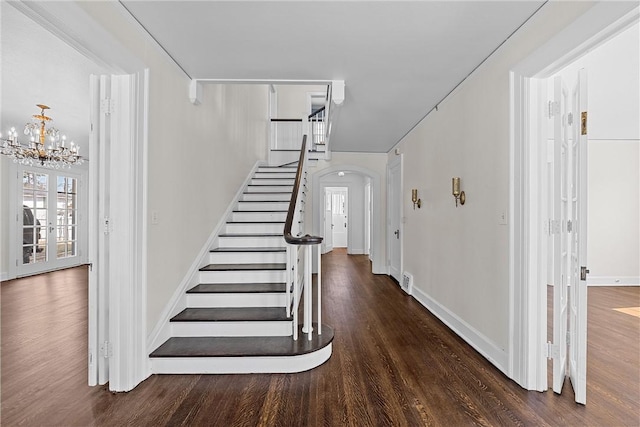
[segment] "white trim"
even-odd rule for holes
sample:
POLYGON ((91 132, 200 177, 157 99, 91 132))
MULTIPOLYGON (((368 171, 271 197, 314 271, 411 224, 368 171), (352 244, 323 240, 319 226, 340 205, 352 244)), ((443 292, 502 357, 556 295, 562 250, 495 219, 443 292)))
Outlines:
POLYGON ((538 250, 545 237, 539 222, 537 209, 541 195, 538 190, 540 162, 530 143, 538 130, 535 121, 531 122, 531 115, 540 113, 531 109, 531 98, 536 96, 535 88, 532 89, 532 76, 542 77, 550 75, 623 29, 639 18, 639 10, 635 2, 602 2, 596 4, 563 30, 514 67, 511 72, 510 147, 510 274, 509 355, 509 376, 525 388, 540 390, 545 388, 547 361, 545 356, 546 328, 546 286, 537 285, 539 281, 546 283, 545 267, 547 258, 539 255, 538 250))
POLYGON ((304 355, 275 357, 211 357, 177 358, 173 357, 161 358, 152 358, 152 370, 154 374, 240 374, 263 373, 295 373, 307 371, 319 366, 329 359, 332 353, 332 342, 321 349, 304 355))
POLYGON ((508 375, 507 371, 508 365, 508 356, 506 352, 455 314, 442 305, 425 293, 418 287, 414 285, 412 296, 455 333, 505 374, 508 375))
POLYGON ((208 264, 210 250, 213 249, 218 235, 224 230, 227 222, 232 215, 234 208, 259 167, 266 164, 262 161, 257 161, 241 186, 225 212, 194 260, 160 316, 158 321, 146 340, 147 354, 150 353, 171 337, 171 331, 170 318, 182 311, 187 307, 187 298, 186 291, 199 283, 200 272, 200 268, 208 264))
POLYGON ((23 0, 7 2, 58 38, 73 48, 86 58, 113 73, 120 74, 133 72, 144 68, 144 64, 130 53, 128 49, 100 25, 75 2, 36 2, 23 0))
POLYGON ((606 276, 589 276, 587 279, 587 285, 590 286, 640 286, 640 277, 636 277, 630 276, 627 277, 623 276, 612 277, 606 276))

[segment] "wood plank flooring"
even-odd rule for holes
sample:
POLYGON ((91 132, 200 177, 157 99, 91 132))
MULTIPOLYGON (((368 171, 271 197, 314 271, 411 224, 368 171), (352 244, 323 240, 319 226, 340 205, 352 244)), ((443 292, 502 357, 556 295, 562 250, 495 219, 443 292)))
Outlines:
POLYGON ((110 426, 398 426, 535 425, 568 426, 588 425, 605 426, 640 425, 640 319, 612 309, 640 305, 640 288, 589 288, 588 406, 575 405, 568 383, 561 395, 525 391, 502 374, 385 276, 370 275, 370 263, 365 256, 349 256, 337 250, 323 257, 323 319, 335 329, 333 357, 315 370, 297 374, 257 375, 153 375, 129 393, 112 394, 104 387, 86 387, 87 273, 85 267, 2 283, 2 327, 1 425, 110 426))

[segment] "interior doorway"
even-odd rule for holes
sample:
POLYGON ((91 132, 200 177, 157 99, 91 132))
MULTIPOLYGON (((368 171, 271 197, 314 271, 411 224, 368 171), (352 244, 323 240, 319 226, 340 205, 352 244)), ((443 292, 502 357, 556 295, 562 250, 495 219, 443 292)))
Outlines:
POLYGON ((512 108, 511 123, 510 222, 510 312, 509 371, 512 378, 527 389, 542 391, 547 390, 547 355, 552 349, 547 340, 547 244, 546 240, 555 225, 547 215, 548 197, 544 175, 547 168, 547 149, 545 132, 548 121, 549 107, 546 90, 540 83, 596 47, 638 22, 639 12, 637 5, 621 3, 597 3, 564 30, 513 67, 511 73, 511 100, 512 108))
MULTIPOLYGON (((586 297, 590 286, 637 286, 640 273, 640 263, 637 220, 639 213, 638 204, 630 202, 619 194, 639 194, 640 97, 638 85, 639 75, 639 26, 637 22, 557 72, 546 81, 549 99, 556 103, 550 114, 554 129, 547 130, 559 140, 549 139, 548 146, 555 148, 547 160, 559 174, 549 173, 547 191, 551 196, 548 206, 549 218, 560 218, 553 228, 547 249, 549 254, 557 254, 547 258, 548 283, 552 286, 549 293, 554 309, 548 312, 549 333, 547 338, 554 348, 553 368, 549 365, 554 391, 561 392, 565 377, 571 378, 571 383, 585 381, 576 391, 576 401, 586 404, 586 359, 584 379, 574 379, 574 364, 571 349, 576 343, 584 346, 585 358, 588 344, 586 330, 583 339, 574 337, 575 328, 582 323, 586 326, 588 316, 586 297), (571 88, 579 84, 581 78, 587 84, 589 100, 585 140, 576 145, 580 131, 567 132, 584 124, 571 107, 576 101, 571 95, 571 88), (579 240, 585 247, 585 283, 580 287, 578 266, 575 261, 576 245, 579 240), (576 215, 578 201, 583 201, 586 218, 580 221, 576 215), (576 149, 584 151, 583 161, 576 160, 576 149), (584 317, 582 321, 574 316, 576 309, 581 310, 584 317), (609 114, 610 105, 616 105, 617 114, 609 114), (577 175, 583 175, 577 186, 574 182, 577 175), (564 343, 565 337, 570 337, 569 343, 564 343)), ((637 301, 629 301, 628 306, 637 306, 637 301)))

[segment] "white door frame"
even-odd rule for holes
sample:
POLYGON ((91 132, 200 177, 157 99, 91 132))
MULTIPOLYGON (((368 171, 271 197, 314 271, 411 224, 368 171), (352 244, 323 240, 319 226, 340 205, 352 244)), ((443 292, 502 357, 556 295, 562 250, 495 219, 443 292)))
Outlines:
POLYGON ((403 154, 399 154, 387 163, 387 226, 386 230, 387 244, 387 274, 401 282, 401 277, 403 273, 403 240, 404 234, 402 217, 404 216, 402 199, 403 189, 403 154), (399 245, 399 256, 398 277, 393 277, 391 269, 391 258, 393 237, 392 236, 396 231, 400 234, 396 238, 399 245), (391 171, 393 167, 399 167, 399 175, 400 179, 398 188, 392 188, 390 179, 391 171), (391 214, 394 207, 398 209, 398 229, 394 231, 391 222, 391 214), (400 201, 399 206, 395 206, 390 202, 393 193, 397 191, 400 201))
MULTIPOLYGON (((112 174, 111 188, 119 189, 109 196, 115 211, 110 218, 112 238, 118 241, 118 250, 108 254, 113 258, 109 283, 94 283, 97 287, 107 288, 109 317, 109 341, 104 348, 109 360, 109 386, 112 391, 129 391, 150 374, 148 355, 146 351, 146 298, 147 168, 148 90, 149 73, 144 63, 111 34, 106 31, 76 2, 35 2, 17 1, 9 3, 82 54, 116 76, 114 107, 112 122, 116 124, 112 131, 117 142, 111 151, 111 162, 118 165, 117 172, 112 174), (78 26, 79 21, 87 25, 78 26)), ((103 231, 104 221, 99 218, 89 218, 89 247, 94 249, 88 260, 95 270, 101 268, 96 252, 95 236, 103 231)), ((100 163, 95 145, 89 163, 90 180, 99 176, 92 169, 100 163)), ((117 9, 124 19, 137 26, 134 19, 121 4, 117 9)), ((166 54, 149 35, 143 35, 161 56, 166 54)), ((96 214, 97 201, 89 199, 91 213, 96 214)), ((89 321, 94 323, 99 316, 89 313, 89 321)), ((90 287, 97 277, 90 274, 90 287)), ((100 352, 94 351, 91 357, 98 357, 100 352)), ((90 375, 89 384, 96 384, 93 380, 90 375)), ((90 300, 89 309, 94 309, 90 300)), ((89 182, 93 189, 95 183, 89 182)))
POLYGON ((509 360, 508 375, 526 389, 542 391, 547 389, 546 330, 547 304, 546 285, 546 266, 547 256, 543 213, 538 206, 546 206, 546 188, 541 185, 546 158, 543 144, 535 144, 545 122, 541 120, 544 115, 542 106, 547 95, 540 90, 540 80, 550 76, 605 41, 637 22, 639 16, 639 9, 636 3, 611 3, 603 2, 595 5, 570 25, 514 67, 510 74, 511 97, 510 140, 510 264, 509 360))

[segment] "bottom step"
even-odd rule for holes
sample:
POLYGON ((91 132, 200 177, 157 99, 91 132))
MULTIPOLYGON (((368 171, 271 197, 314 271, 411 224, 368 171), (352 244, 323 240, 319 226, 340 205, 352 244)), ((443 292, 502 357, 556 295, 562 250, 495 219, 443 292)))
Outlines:
POLYGON ((292 337, 172 337, 150 355, 153 374, 204 374, 257 373, 289 373, 300 372, 312 369, 320 365, 331 357, 334 332, 330 326, 323 324, 322 335, 317 336, 315 323, 311 341, 300 331, 298 340, 294 341, 292 337))

